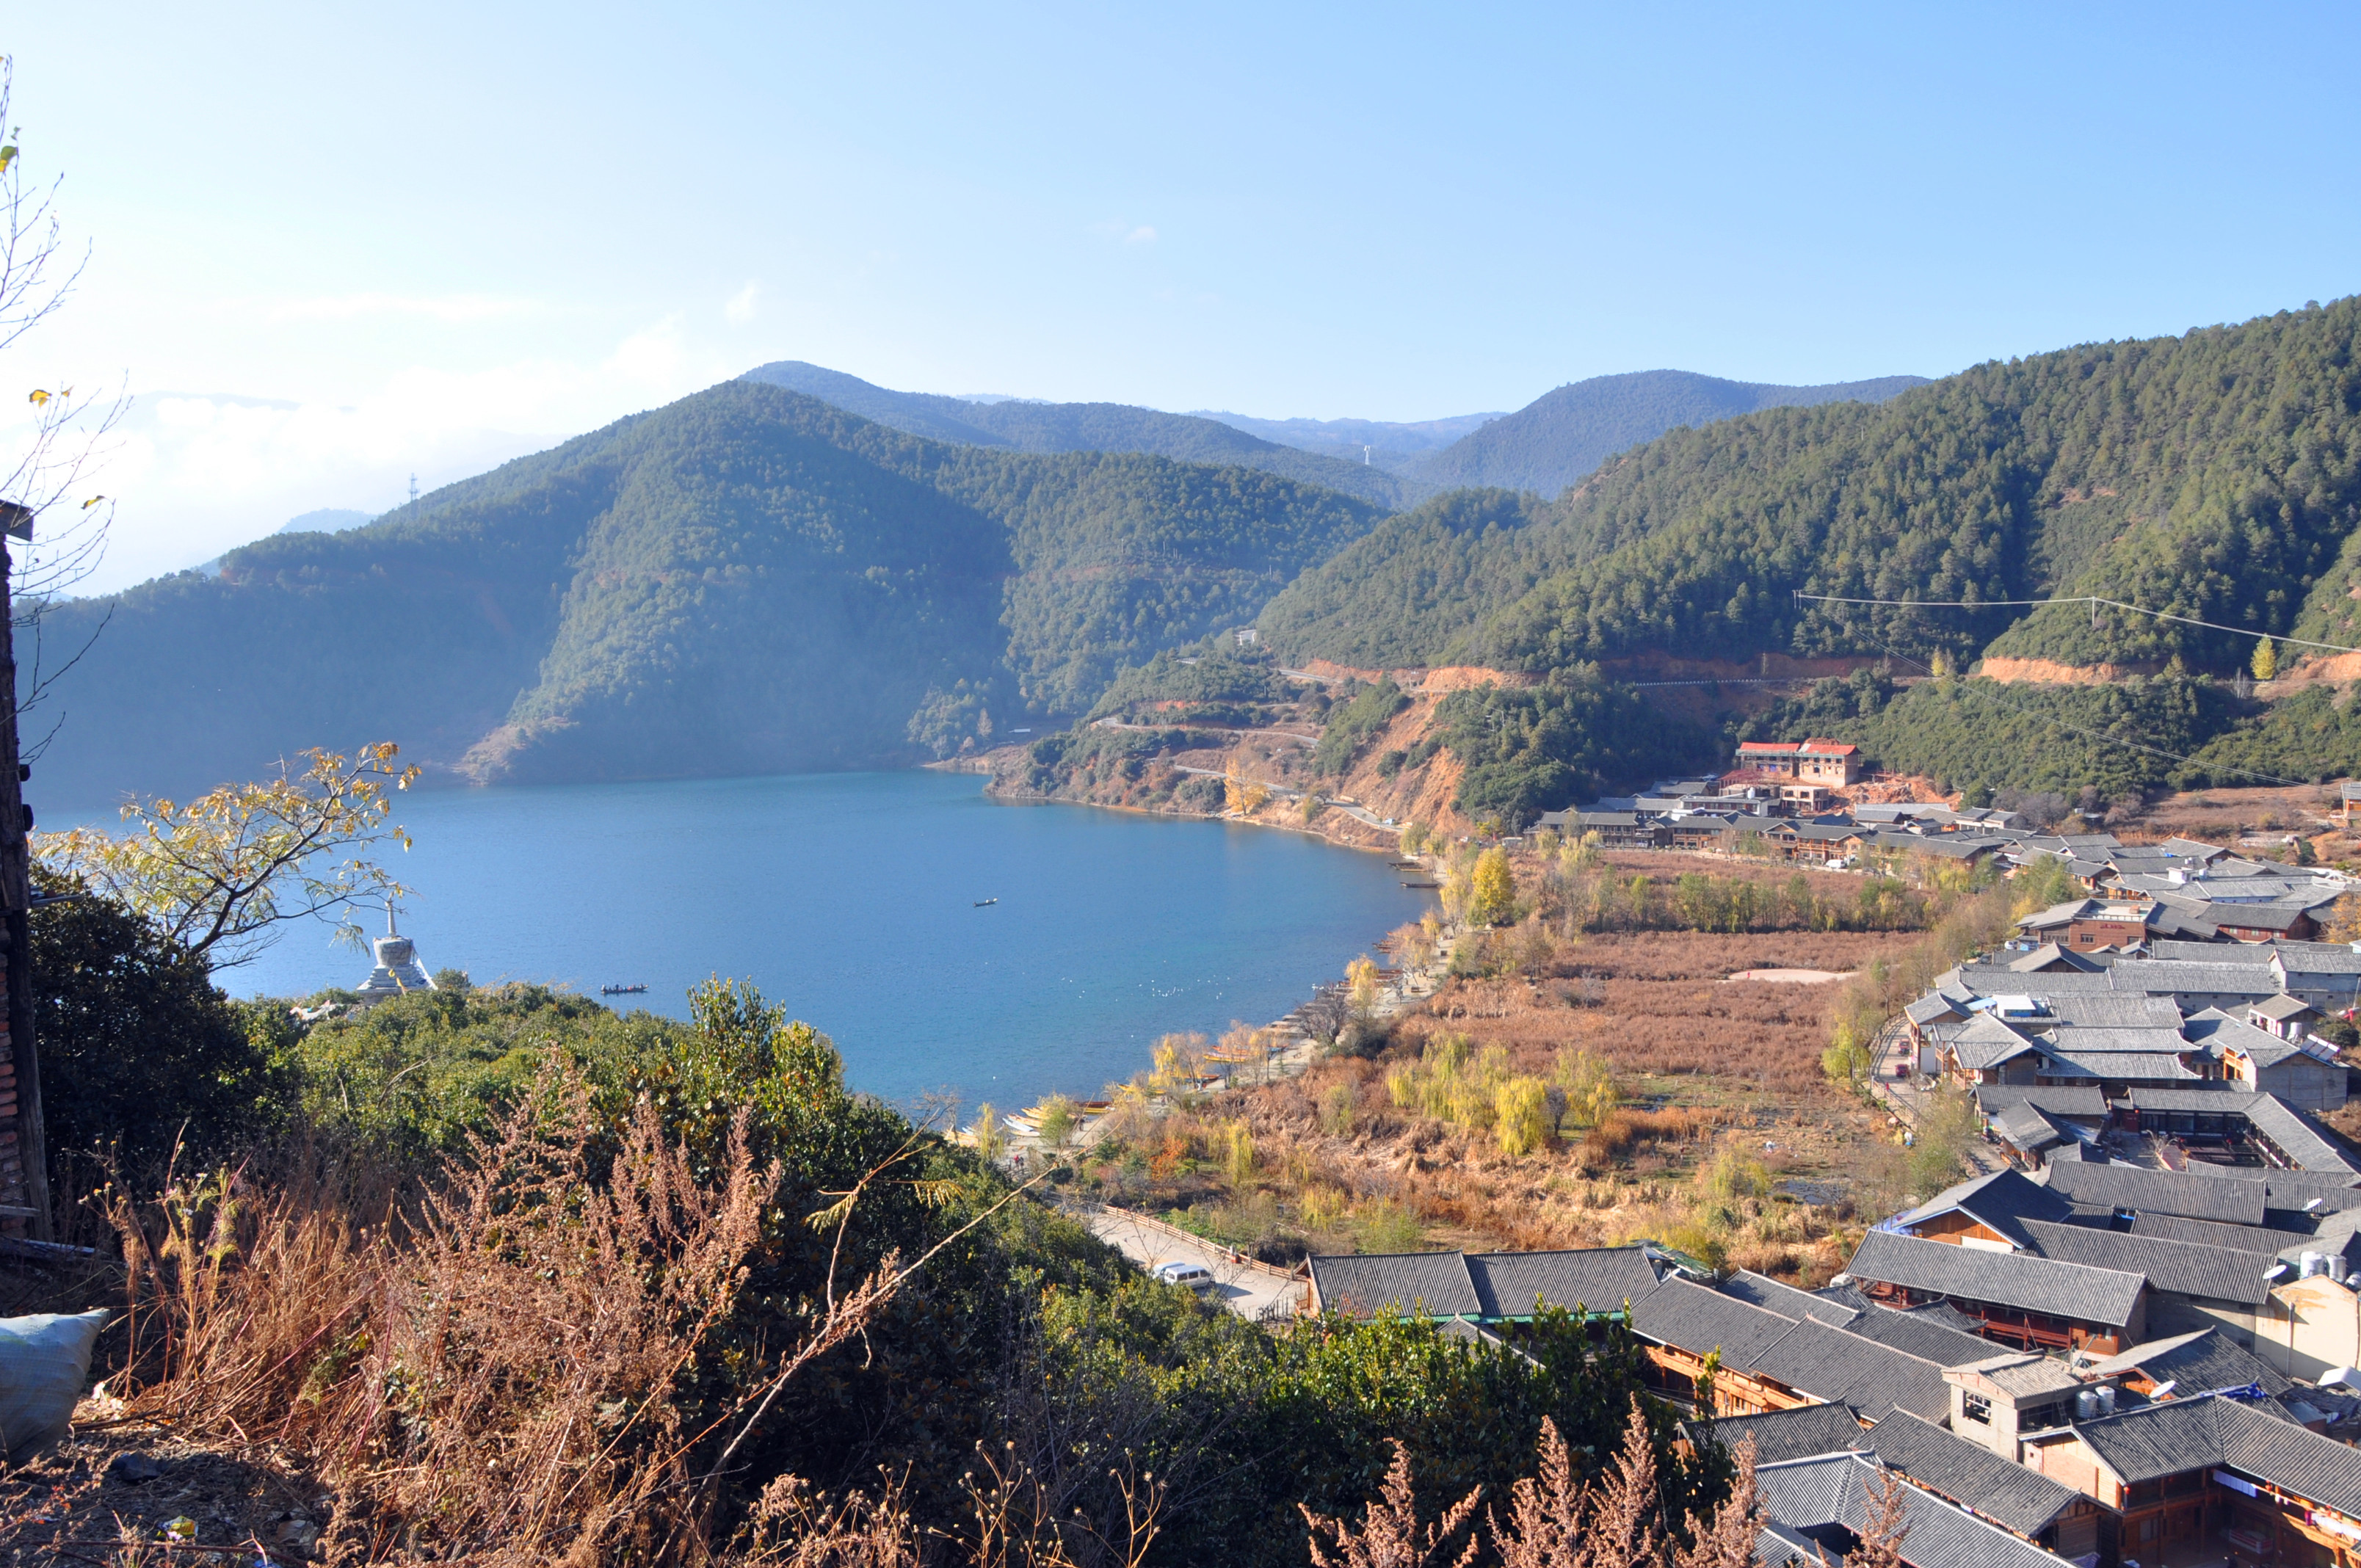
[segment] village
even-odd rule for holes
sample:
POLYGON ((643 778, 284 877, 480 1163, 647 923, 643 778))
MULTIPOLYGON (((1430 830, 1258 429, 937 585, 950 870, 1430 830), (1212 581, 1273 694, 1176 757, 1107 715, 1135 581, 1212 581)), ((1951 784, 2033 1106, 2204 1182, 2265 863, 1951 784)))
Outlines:
MULTIPOLYGON (((1084 1205, 1095 1230, 1156 1272, 1266 1321, 1302 1313, 1410 1314, 1511 1352, 1536 1316, 1561 1310, 1625 1325, 1645 1349, 1654 1391, 1687 1413, 1691 1440, 1753 1441, 1767 1525, 1763 1560, 1840 1553, 1865 1525, 1862 1477, 1887 1471, 1904 1480, 1911 1563, 2353 1564, 2361 1552, 2361 1157, 2341 1134, 2361 987, 2361 944, 2326 940, 2354 884, 2294 833, 2233 847, 2177 836, 2136 843, 2079 821, 2059 832, 2056 797, 2026 809, 1938 804, 1875 786, 1856 747, 1811 740, 1741 745, 1730 772, 1543 816, 1509 850, 1554 845, 1918 879, 2006 883, 2036 872, 2075 894, 2016 916, 2003 939, 1953 964, 1884 1020, 1870 1045, 1867 1091, 1902 1140, 1934 1099, 1962 1098, 1973 1108, 1975 1177, 1868 1223, 1835 1274, 1816 1287, 1699 1257, 1660 1240, 1530 1251, 1320 1251, 1288 1267, 1113 1202, 1084 1205)), ((1194 1064, 1198 1092, 1312 1069, 1347 1010, 1345 987, 1329 987, 1305 1009, 1194 1064)), ((1378 1007, 1392 1014, 1423 1007, 1449 970, 1455 924, 1422 965, 1395 953, 1378 1007)), ((1448 849, 1403 860, 1406 873, 1447 876, 1448 849)))

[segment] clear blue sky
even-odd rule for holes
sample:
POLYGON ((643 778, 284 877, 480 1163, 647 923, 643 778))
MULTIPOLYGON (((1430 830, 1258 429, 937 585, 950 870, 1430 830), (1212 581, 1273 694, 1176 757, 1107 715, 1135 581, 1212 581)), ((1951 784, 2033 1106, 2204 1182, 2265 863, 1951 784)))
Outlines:
POLYGON ((87 288, 67 314, 12 355, 7 383, 126 377, 144 395, 116 479, 115 580, 187 563, 313 506, 383 509, 412 467, 432 484, 776 357, 807 358, 898 388, 1403 420, 1520 405, 1565 379, 1662 366, 1789 383, 1925 372, 2096 338, 2174 332, 2352 291, 2361 263, 2352 8, 1550 7, 567 6, 402 6, 16 7, 0 36, 18 71, 15 115, 33 171, 64 170, 69 231, 95 248, 87 288))

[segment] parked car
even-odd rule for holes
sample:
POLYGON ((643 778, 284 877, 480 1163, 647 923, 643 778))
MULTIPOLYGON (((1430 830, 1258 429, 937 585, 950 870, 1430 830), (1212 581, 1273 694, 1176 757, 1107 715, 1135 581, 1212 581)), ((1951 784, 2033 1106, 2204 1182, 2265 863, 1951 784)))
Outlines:
POLYGON ((1210 1270, 1202 1265, 1187 1261, 1173 1261, 1159 1266, 1154 1270, 1155 1277, 1165 1283, 1180 1286, 1202 1293, 1216 1288, 1218 1283, 1210 1270))

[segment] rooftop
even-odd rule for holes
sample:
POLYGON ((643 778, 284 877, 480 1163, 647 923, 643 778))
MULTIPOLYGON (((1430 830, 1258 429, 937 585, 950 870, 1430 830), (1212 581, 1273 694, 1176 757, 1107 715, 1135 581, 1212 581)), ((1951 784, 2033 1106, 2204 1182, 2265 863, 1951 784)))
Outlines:
POLYGON ((2148 1282, 2141 1276, 2018 1253, 2002 1253, 1921 1240, 1889 1231, 1873 1230, 1867 1234, 1848 1267, 1855 1277, 1958 1299, 1988 1303, 2108 1327, 2121 1327, 2134 1317, 2148 1282))

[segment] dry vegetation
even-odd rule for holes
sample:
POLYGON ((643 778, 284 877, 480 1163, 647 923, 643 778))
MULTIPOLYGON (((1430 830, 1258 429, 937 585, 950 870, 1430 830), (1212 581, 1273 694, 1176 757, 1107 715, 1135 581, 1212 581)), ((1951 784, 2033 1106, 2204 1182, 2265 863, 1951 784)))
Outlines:
POLYGON ((1280 1262, 1312 1250, 1525 1249, 1609 1245, 1644 1236, 1785 1277, 1823 1279, 1839 1265, 1843 1230, 1878 1172, 1883 1117, 1828 1082, 1820 1069, 1837 986, 1727 981, 1738 970, 1786 967, 1844 971, 1910 946, 1910 935, 1630 933, 1595 936, 1562 948, 1545 975, 1451 981, 1432 1003, 1403 1016, 1378 1054, 1325 1058, 1298 1078, 1226 1096, 1217 1104, 1117 1130, 1086 1158, 1084 1179, 1114 1201, 1180 1213, 1184 1223, 1280 1262), (1543 1085, 1563 1118, 1538 1150, 1514 1155, 1502 1146, 1512 1104, 1485 1093, 1517 1079, 1543 1085), (1444 1092, 1404 1104, 1394 1088, 1442 1058, 1463 1060, 1444 1092), (1805 1201, 1782 1185, 1797 1178, 1823 1202, 1805 1201), (1439 1114, 1454 1088, 1462 1090, 1463 1114, 1439 1114), (1611 1081, 1612 1100, 1585 1104, 1600 1080, 1611 1081))

